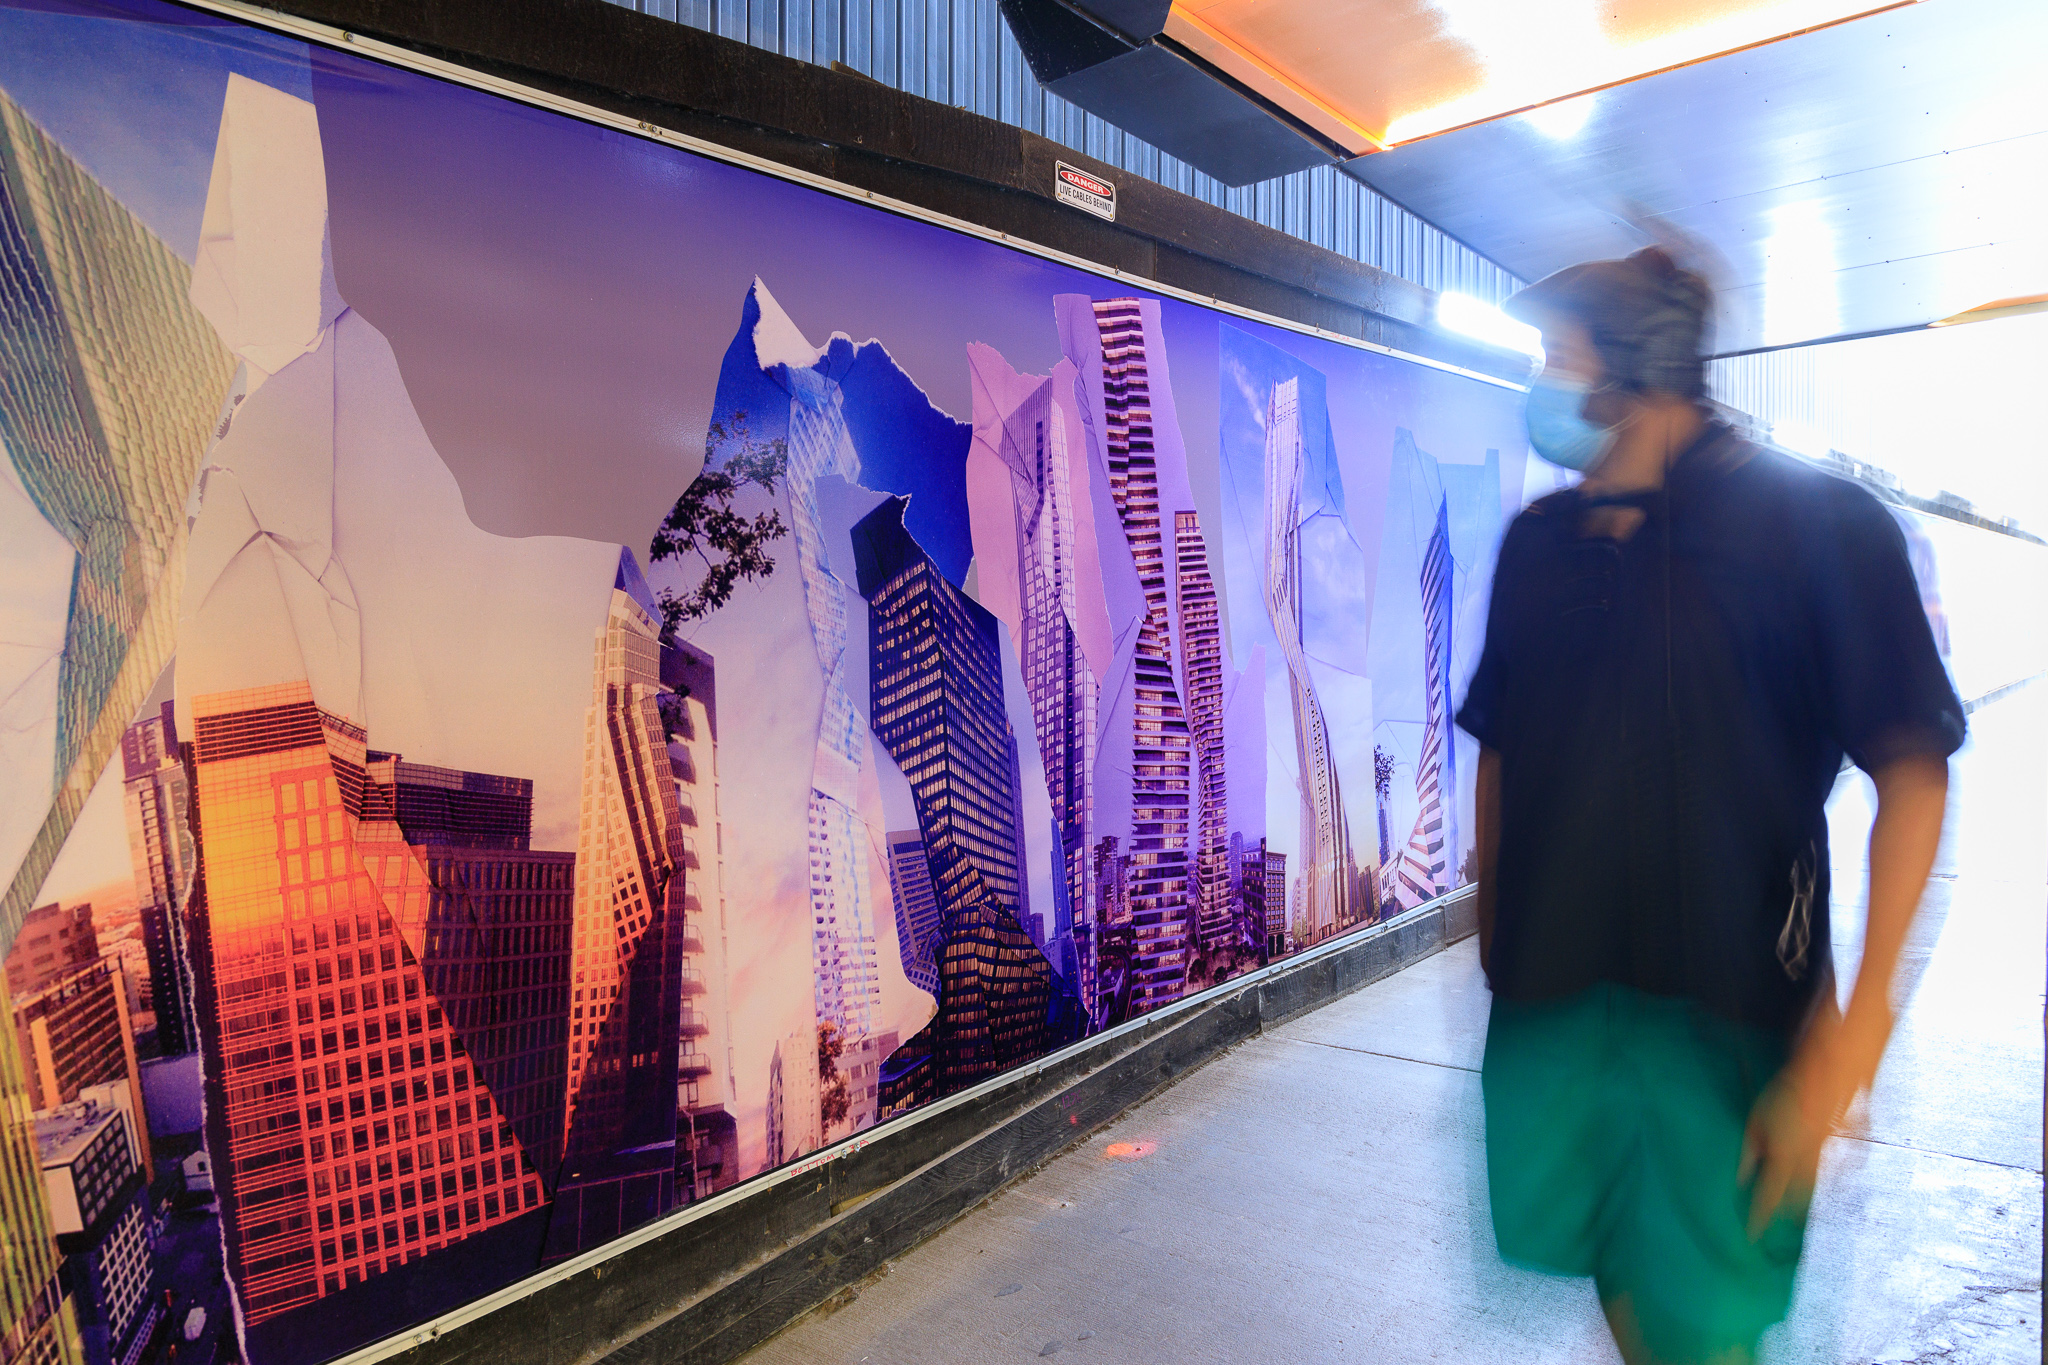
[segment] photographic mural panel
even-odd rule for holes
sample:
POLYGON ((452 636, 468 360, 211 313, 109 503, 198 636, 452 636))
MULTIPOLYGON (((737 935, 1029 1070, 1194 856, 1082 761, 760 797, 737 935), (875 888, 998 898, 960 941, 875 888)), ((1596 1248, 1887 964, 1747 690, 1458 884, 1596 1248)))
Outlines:
POLYGON ((1469 878, 1472 754, 1449 718, 1480 638, 1493 543, 1526 491, 1518 395, 1499 386, 1224 314, 661 143, 155 0, 0 0, 0 757, 8 1024, 0 1033, 7 1360, 283 1365, 330 1359, 1006 1069, 1442 895, 1469 878))

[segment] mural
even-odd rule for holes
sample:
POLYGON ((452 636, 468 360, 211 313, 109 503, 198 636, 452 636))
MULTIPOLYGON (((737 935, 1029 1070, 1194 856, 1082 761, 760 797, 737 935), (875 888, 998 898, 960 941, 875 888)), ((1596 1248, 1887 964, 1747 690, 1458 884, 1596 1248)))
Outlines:
POLYGON ((1493 544, 1524 493, 1518 395, 1497 386, 1227 316, 725 164, 152 0, 0 0, 0 735, 6 1015, 0 1034, 0 1361, 292 1365, 330 1359, 1014 1066, 1445 894, 1469 878, 1470 754, 1448 717, 1479 644, 1493 544))

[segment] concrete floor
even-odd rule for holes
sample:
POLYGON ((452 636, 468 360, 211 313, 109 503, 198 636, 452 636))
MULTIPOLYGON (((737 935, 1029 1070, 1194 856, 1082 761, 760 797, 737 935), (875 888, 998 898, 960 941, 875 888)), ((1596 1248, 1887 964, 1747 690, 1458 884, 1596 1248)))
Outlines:
MULTIPOLYGON (((1508 1268, 1495 1255, 1485 1195, 1478 1068, 1489 1002, 1470 941, 1235 1049, 979 1208, 838 1303, 813 1313, 746 1357, 754 1365, 962 1365, 1052 1356, 1125 1365, 1337 1361, 1615 1362, 1590 1284, 1508 1268), (1111 1143, 1151 1145, 1137 1160, 1109 1157, 1111 1143)), ((2037 684, 1981 710, 1955 770, 1951 820, 1910 963, 1914 991, 1873 1096, 1851 1117, 1858 1134, 1829 1145, 1793 1316, 1765 1339, 1769 1362, 2037 1362, 2041 1357, 2044 904, 2048 893, 2048 684, 2037 684)), ((1847 976, 1860 943, 1869 784, 1852 774, 1834 799, 1839 963, 1847 976)))

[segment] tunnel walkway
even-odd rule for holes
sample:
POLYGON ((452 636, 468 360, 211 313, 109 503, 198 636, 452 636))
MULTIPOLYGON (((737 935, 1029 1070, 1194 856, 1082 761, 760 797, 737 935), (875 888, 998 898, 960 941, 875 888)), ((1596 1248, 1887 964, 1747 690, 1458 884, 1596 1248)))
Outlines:
MULTIPOLYGON (((1390 978, 1267 1033, 1204 1067, 754 1351, 751 1365, 965 1365, 1046 1357, 1121 1365, 1443 1361, 1524 1365, 1615 1361, 1590 1284, 1508 1268, 1495 1256, 1485 1197, 1479 1067, 1488 1002, 1472 939, 1390 978)), ((1872 1097, 1851 1116, 1857 1135, 1829 1145, 1793 1316, 1766 1339, 1769 1362, 2036 1362, 2041 1350, 2044 899, 2048 901, 2048 685, 2035 684, 1981 709, 1955 766, 1949 827, 1907 965, 1915 989, 1872 1097)), ((1860 941, 1869 783, 1851 773, 1833 799, 1838 970, 1849 976, 1860 941)))

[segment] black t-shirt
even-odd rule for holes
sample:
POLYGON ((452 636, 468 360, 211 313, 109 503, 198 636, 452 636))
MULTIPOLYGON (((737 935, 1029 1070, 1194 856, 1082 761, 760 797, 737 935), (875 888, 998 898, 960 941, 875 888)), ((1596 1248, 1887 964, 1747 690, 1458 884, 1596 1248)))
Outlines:
POLYGON ((1484 650, 1457 723, 1500 755, 1501 812, 1491 978, 1503 998, 1557 998, 1605 981, 1698 1001, 1724 1016, 1781 1030, 1798 1024, 1829 964, 1826 801, 1845 755, 1869 772, 1907 754, 1950 755, 1963 741, 1963 711, 1935 648, 1900 530, 1879 501, 1857 485, 1751 444, 1716 423, 1673 466, 1665 490, 1628 500, 1647 516, 1626 541, 1587 537, 1581 522, 1592 501, 1573 489, 1539 500, 1513 521, 1499 553, 1484 650))

